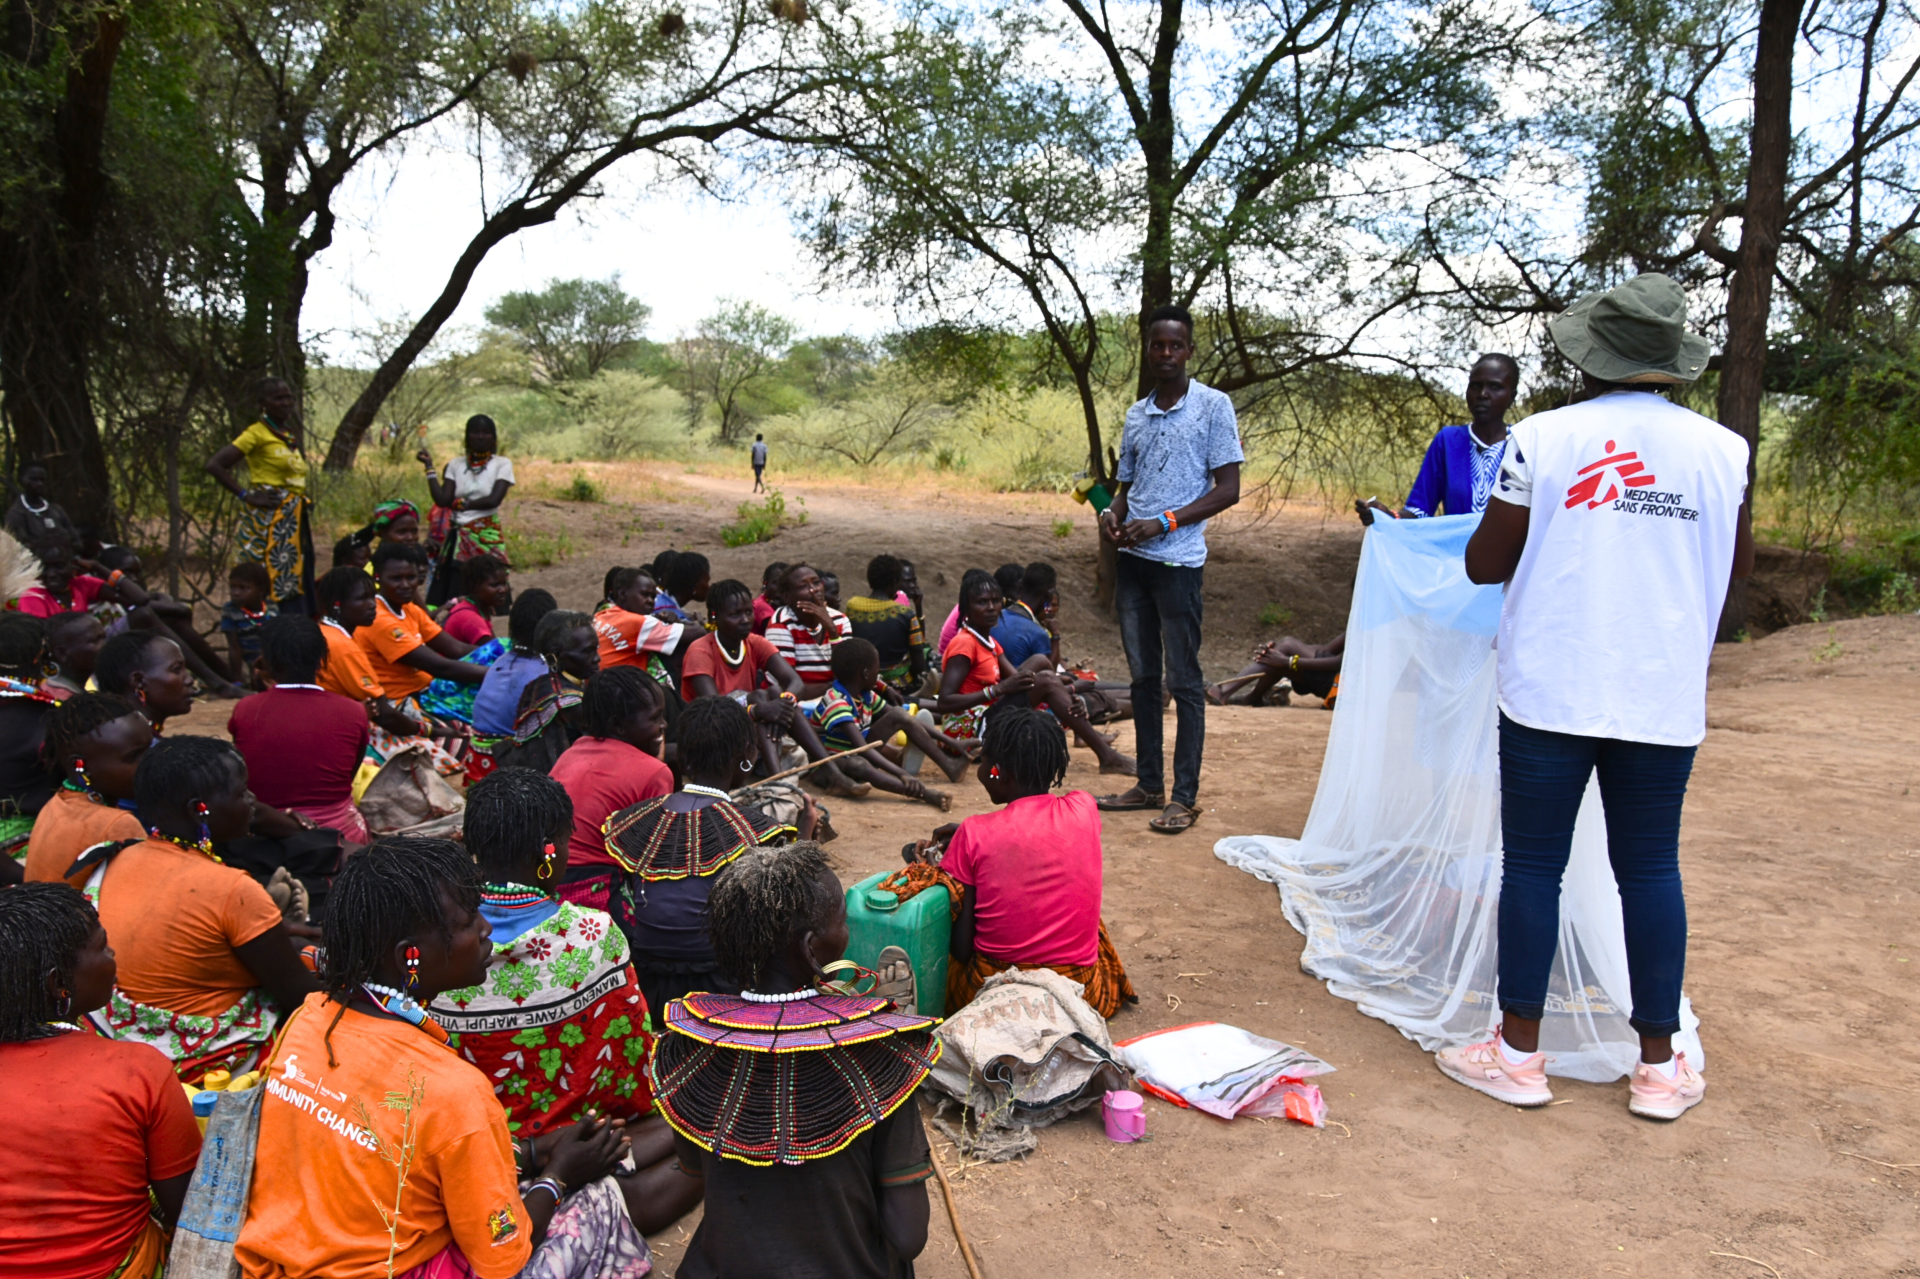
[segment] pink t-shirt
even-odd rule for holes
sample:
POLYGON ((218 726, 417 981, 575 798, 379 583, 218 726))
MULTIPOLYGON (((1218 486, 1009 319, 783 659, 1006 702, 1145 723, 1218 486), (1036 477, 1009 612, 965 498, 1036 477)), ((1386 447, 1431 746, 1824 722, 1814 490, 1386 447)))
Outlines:
POLYGON ((957 605, 950 613, 942 627, 937 644, 937 654, 944 657, 946 650, 960 626, 960 611, 957 605))
POLYGON ((611 815, 637 803, 673 792, 673 774, 662 761, 623 741, 582 735, 561 754, 549 774, 565 788, 574 804, 574 828, 569 840, 569 866, 616 866, 607 851, 602 826, 611 815))
POLYGON ((463 597, 457 600, 440 623, 444 631, 464 643, 477 647, 495 638, 491 623, 470 600, 463 597))
POLYGON ((1058 795, 1038 795, 1015 800, 1001 810, 964 819, 950 841, 941 868, 975 892, 975 945, 978 950, 998 960, 1038 965, 1084 965, 1096 962, 1102 890, 1101 820, 1092 795, 1082 790, 1058 795))
MULTIPOLYGON (((67 610, 41 585, 36 584, 21 596, 18 603, 19 611, 29 615, 46 618, 67 610)), ((71 611, 86 611, 105 586, 104 580, 90 575, 76 575, 70 581, 71 611)))

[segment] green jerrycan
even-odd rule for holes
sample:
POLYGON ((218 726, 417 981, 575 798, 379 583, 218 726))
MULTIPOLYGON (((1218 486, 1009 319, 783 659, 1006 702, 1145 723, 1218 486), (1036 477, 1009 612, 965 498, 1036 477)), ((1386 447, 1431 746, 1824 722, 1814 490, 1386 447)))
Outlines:
POLYGON ((880 952, 889 945, 900 946, 907 954, 915 976, 917 1013, 938 1017, 944 1014, 951 917, 950 893, 938 884, 902 902, 891 892, 876 887, 887 876, 881 872, 859 882, 846 891, 846 900, 850 941, 845 957, 864 968, 877 969, 880 952))

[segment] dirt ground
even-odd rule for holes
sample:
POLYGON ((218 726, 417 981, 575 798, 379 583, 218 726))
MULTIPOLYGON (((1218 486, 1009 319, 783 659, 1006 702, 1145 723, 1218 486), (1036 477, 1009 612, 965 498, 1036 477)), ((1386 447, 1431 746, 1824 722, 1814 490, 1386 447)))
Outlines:
MULTIPOLYGON (((1628 1116, 1625 1086, 1556 1082, 1554 1107, 1519 1112, 1446 1081, 1411 1041, 1332 996, 1297 968, 1302 939, 1282 918, 1276 890, 1217 861, 1213 841, 1233 833, 1299 834, 1310 807, 1331 717, 1315 703, 1210 711, 1201 824, 1182 838, 1154 836, 1142 820, 1108 819, 1105 915, 1143 1001, 1113 1020, 1114 1037, 1211 1018, 1305 1047, 1339 1068, 1323 1082, 1333 1123, 1319 1132, 1280 1121, 1227 1123, 1148 1099, 1149 1143, 1118 1147, 1103 1139, 1096 1110, 1043 1131, 1038 1151, 1021 1164, 967 1167, 936 1137, 968 1233, 988 1279, 1117 1275, 1490 1276, 1920 1276, 1920 1022, 1914 1003, 1920 863, 1913 726, 1920 717, 1920 617, 1799 626, 1715 653, 1707 740, 1699 755, 1682 838, 1691 928, 1688 987, 1710 1058, 1707 1102, 1672 1126, 1628 1116)), ((746 494, 745 481, 657 469, 613 484, 639 501, 578 505, 527 497, 509 504, 506 519, 570 534, 579 550, 565 564, 516 573, 517 586, 546 585, 567 607, 588 608, 610 563, 648 559, 667 543, 706 551, 720 576, 756 581, 765 561, 803 557, 836 570, 854 593, 867 556, 885 549, 916 560, 932 619, 944 616, 964 567, 1047 557, 1061 568, 1070 657, 1124 679, 1116 631, 1086 603, 1095 554, 1089 515, 1063 498, 787 485, 788 500, 806 499, 810 522, 758 547, 719 550, 718 527, 746 494)), ((1210 679, 1233 673, 1256 641, 1288 630, 1321 641, 1342 628, 1361 534, 1352 521, 1314 513, 1224 519, 1211 531, 1204 664, 1210 679), (1268 604, 1289 617, 1282 628, 1257 620, 1268 604)), ((928 808, 885 797, 834 805, 837 858, 848 880, 897 864, 899 846, 940 821, 928 808)), ((921 1277, 966 1276, 938 1192, 921 1277)), ((1116 790, 1076 748, 1069 786, 1116 790)), ((670 1274, 692 1220, 654 1241, 670 1274)), ((958 786, 955 817, 985 810, 983 793, 958 786)))

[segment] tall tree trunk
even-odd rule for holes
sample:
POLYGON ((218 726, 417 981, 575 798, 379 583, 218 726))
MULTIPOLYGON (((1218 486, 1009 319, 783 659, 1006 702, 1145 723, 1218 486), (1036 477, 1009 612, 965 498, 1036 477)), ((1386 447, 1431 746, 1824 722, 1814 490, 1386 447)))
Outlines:
MULTIPOLYGON (((1172 83, 1181 35, 1183 0, 1161 0, 1153 61, 1147 69, 1146 125, 1135 130, 1144 163, 1146 223, 1142 244, 1140 313, 1140 340, 1144 342, 1146 317, 1157 307, 1173 302, 1173 208, 1175 197, 1175 163, 1176 126, 1172 96, 1172 83)), ((1145 398, 1155 386, 1145 359, 1140 360, 1135 398, 1145 398)))
POLYGON ((104 453, 92 405, 89 373, 98 286, 94 237, 109 185, 101 157, 114 68, 126 30, 126 12, 107 10, 89 17, 83 8, 15 1, 6 6, 7 31, 0 49, 17 67, 11 78, 18 84, 57 52, 70 57, 62 96, 53 105, 48 129, 28 154, 9 157, 25 180, 0 234, 0 382, 20 459, 48 462, 51 494, 82 525, 107 538, 117 526, 104 453), (74 23, 78 46, 63 50, 44 42, 55 23, 74 23))
MULTIPOLYGON (((1794 50, 1806 0, 1763 0, 1753 79, 1754 104, 1749 153, 1748 187, 1742 220, 1742 234, 1728 296, 1726 345, 1721 369, 1717 412, 1721 423, 1749 442, 1748 513, 1742 518, 1750 523, 1769 330, 1772 285, 1786 214, 1785 190, 1792 142, 1791 113, 1794 50)), ((1721 618, 1718 638, 1735 639, 1748 625, 1748 602, 1744 582, 1734 582, 1721 618)))

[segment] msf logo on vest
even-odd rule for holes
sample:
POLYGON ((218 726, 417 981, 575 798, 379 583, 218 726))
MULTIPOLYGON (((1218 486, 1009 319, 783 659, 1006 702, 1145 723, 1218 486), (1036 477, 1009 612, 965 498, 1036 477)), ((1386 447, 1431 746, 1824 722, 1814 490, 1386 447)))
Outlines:
POLYGON ((1656 477, 1639 459, 1636 451, 1616 452, 1616 441, 1608 440, 1605 446, 1606 456, 1579 469, 1577 481, 1568 489, 1565 505, 1569 510, 1583 503, 1589 511, 1612 503, 1634 490, 1650 487, 1656 483, 1656 477))

